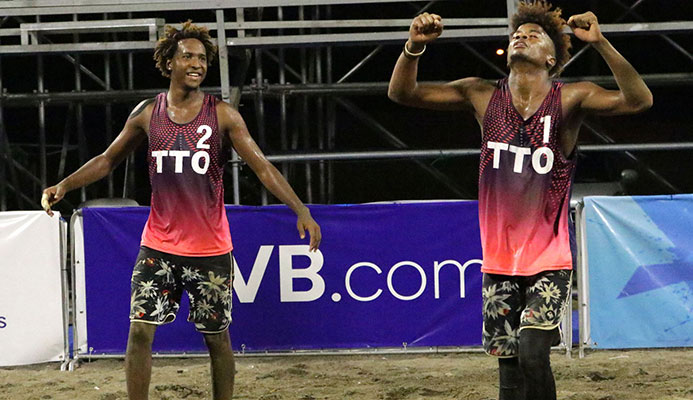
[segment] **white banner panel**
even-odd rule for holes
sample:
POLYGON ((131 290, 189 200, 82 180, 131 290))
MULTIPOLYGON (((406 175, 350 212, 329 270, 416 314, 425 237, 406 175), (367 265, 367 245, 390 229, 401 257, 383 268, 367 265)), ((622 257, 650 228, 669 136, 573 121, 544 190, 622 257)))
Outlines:
POLYGON ((72 234, 71 239, 73 263, 73 286, 73 305, 74 309, 73 334, 73 354, 88 354, 87 335, 86 296, 85 290, 86 286, 85 279, 85 266, 83 224, 83 219, 80 213, 74 213, 70 223, 70 227, 72 234))
POLYGON ((60 361, 65 359, 65 338, 63 326, 63 305, 61 278, 61 248, 60 217, 59 213, 50 218, 44 211, 13 211, 0 213, 0 366, 18 365, 52 361, 60 361))

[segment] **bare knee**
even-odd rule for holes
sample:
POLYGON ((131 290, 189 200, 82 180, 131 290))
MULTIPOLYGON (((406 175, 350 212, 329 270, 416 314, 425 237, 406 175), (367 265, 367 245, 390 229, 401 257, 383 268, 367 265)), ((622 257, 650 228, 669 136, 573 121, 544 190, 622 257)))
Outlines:
POLYGON ((209 334, 204 334, 205 343, 211 354, 226 351, 230 351, 231 343, 228 330, 219 333, 209 334))
POLYGON ((128 347, 150 347, 153 341, 156 328, 156 326, 154 325, 142 323, 131 323, 129 332, 128 341, 128 347))

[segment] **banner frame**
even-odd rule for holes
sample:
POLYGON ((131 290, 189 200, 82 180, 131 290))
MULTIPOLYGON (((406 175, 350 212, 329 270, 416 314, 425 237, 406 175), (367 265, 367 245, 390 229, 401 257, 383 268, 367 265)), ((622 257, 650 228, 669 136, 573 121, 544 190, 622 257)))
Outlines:
MULTIPOLYGON (((399 347, 327 348, 322 349, 284 350, 269 350, 248 352, 244 351, 234 351, 235 355, 243 357, 266 356, 306 355, 348 355, 389 354, 404 354, 423 353, 427 354, 446 353, 467 353, 484 352, 480 346, 431 346, 419 348, 412 348, 405 346, 399 347)), ((96 359, 123 358, 125 354, 94 354, 89 349, 87 332, 86 352, 80 348, 79 341, 81 341, 78 326, 82 323, 76 319, 77 313, 73 314, 73 358, 69 367, 72 372, 79 364, 81 358, 96 359)), ((82 209, 77 209, 70 220, 71 236, 71 243, 73 252, 72 273, 72 282, 73 286, 72 297, 74 309, 78 311, 76 306, 78 292, 76 279, 78 275, 76 265, 79 261, 75 252, 78 243, 82 243, 82 249, 84 249, 84 235, 75 235, 74 229, 75 223, 83 224, 82 209)), ((562 329, 561 342, 551 350, 564 352, 567 358, 571 358, 571 351, 573 343, 572 326, 572 314, 570 304, 569 309, 561 322, 562 329)), ((157 358, 184 357, 207 357, 207 352, 152 352, 152 357, 157 358)), ((410 203, 402 201, 380 202, 375 204, 389 203, 387 204, 410 203)), ((411 201, 411 203, 428 203, 433 201, 411 201)), ((84 294, 85 289, 81 288, 80 293, 84 294)), ((85 254, 81 254, 82 262, 85 254)), ((84 276, 81 280, 84 284, 84 276)), ((86 326, 86 317, 84 322, 86 326)))

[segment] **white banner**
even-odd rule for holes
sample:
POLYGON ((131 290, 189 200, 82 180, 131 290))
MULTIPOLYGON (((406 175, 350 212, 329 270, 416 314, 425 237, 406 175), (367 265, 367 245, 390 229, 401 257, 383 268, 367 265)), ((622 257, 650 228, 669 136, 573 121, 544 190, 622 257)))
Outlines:
POLYGON ((83 225, 83 219, 80 213, 74 213, 70 222, 70 227, 72 234, 71 239, 73 264, 74 268, 72 269, 73 277, 73 316, 75 319, 73 321, 73 354, 84 354, 88 353, 87 334, 86 293, 84 244, 83 225))
POLYGON ((61 244, 60 217, 59 213, 50 218, 44 211, 13 211, 0 213, 0 366, 20 365, 51 361, 61 361, 65 359, 65 340, 63 312, 63 297, 61 279, 61 244))

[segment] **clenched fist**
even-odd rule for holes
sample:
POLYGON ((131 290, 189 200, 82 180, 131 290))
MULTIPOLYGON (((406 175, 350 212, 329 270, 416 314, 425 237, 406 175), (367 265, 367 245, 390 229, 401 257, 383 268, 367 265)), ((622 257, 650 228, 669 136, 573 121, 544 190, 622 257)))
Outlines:
POLYGON ((409 34, 408 50, 414 53, 420 52, 426 44, 438 38, 443 33, 443 26, 442 19, 439 15, 426 13, 424 13, 414 18, 410 27, 409 34))
POLYGON ((596 15, 590 11, 585 13, 572 16, 568 19, 567 24, 571 29, 577 38, 588 43, 596 43, 602 40, 603 36, 601 33, 596 15))

